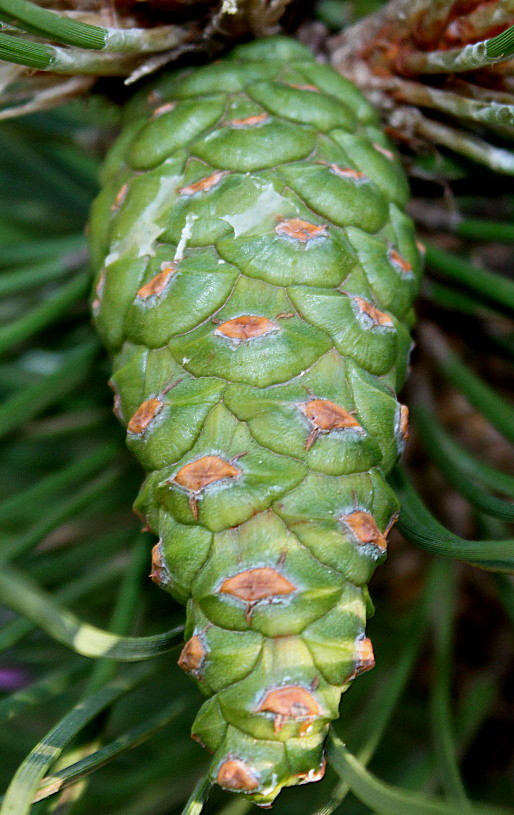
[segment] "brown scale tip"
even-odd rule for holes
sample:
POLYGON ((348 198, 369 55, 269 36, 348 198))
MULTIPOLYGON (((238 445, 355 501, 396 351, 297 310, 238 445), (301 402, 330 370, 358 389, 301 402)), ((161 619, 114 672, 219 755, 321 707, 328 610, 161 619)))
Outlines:
POLYGON ((310 91, 315 92, 319 92, 319 90, 315 85, 309 84, 303 84, 289 83, 289 86, 296 89, 310 91))
POLYGON ((124 200, 128 191, 128 184, 124 183, 116 195, 113 202, 111 206, 111 211, 116 211, 120 207, 124 200))
POLYGON ((185 643, 178 661, 178 666, 187 672, 197 671, 201 665, 206 654, 206 650, 204 648, 199 636, 195 635, 185 643))
POLYGON ((298 780, 299 784, 305 784, 319 781, 324 777, 326 770, 326 765, 327 763, 324 757, 321 764, 318 769, 312 769, 307 773, 301 773, 296 776, 298 780))
POLYGON ((295 586, 286 578, 273 568, 264 567, 243 571, 223 581, 219 592, 232 595, 247 602, 253 603, 273 596, 290 594, 296 590, 295 586))
POLYGON ((409 435, 409 408, 405 405, 400 405, 400 434, 404 440, 408 439, 409 435))
POLYGON ((181 486, 192 492, 197 492, 214 482, 229 478, 234 478, 240 475, 241 471, 229 462, 217 456, 205 456, 191 462, 180 469, 176 475, 174 480, 181 486))
POLYGON ((217 782, 219 786, 226 789, 243 791, 248 792, 255 790, 259 787, 259 783, 256 777, 248 765, 243 761, 239 759, 232 759, 228 758, 219 767, 217 775, 217 782))
POLYGON ((245 315, 227 321, 218 326, 214 333, 231 339, 246 340, 257 338, 278 330, 278 326, 272 321, 265 317, 253 315, 245 315))
POLYGON ((372 544, 385 551, 387 547, 387 543, 386 539, 379 529, 372 515, 362 510, 359 510, 342 516, 341 520, 348 525, 359 542, 363 544, 372 544))
POLYGON ((336 175, 340 177, 345 179, 349 179, 356 182, 361 182, 369 180, 365 173, 348 167, 341 167, 334 163, 333 163, 329 165, 331 171, 336 175))
POLYGON ((161 411, 163 404, 158 398, 150 398, 152 399, 145 400, 138 408, 130 420, 127 427, 128 431, 135 434, 143 433, 157 414, 161 411))
POLYGON ((218 184, 221 179, 227 174, 226 171, 218 171, 189 185, 179 188, 179 194, 182 195, 190 196, 200 192, 208 191, 218 184))
POLYGON ((150 577, 153 582, 159 585, 163 583, 163 563, 161 553, 161 544, 159 542, 153 546, 152 551, 151 568, 150 577))
POLYGON ((316 237, 327 236, 327 230, 325 225, 316 225, 299 218, 292 218, 281 221, 275 228, 275 232, 280 235, 284 235, 293 238, 302 242, 306 242, 316 237))
POLYGON ((101 303, 106 280, 106 271, 104 267, 100 273, 95 289, 95 297, 92 302, 91 306, 94 316, 97 316, 101 306, 101 303))
POLYGON ((228 124, 233 127, 249 127, 256 126, 266 121, 270 116, 264 112, 260 114, 254 115, 248 117, 231 120, 228 124))
POLYGON ((137 293, 137 298, 142 299, 146 299, 152 296, 158 295, 162 293, 171 277, 175 274, 177 270, 176 265, 173 261, 168 263, 163 263, 161 267, 161 271, 139 289, 137 293))
POLYGON ((390 249, 388 254, 390 262, 395 266, 400 269, 402 273, 407 274, 412 271, 412 265, 405 259, 394 249, 390 249))
POLYGON ((354 296, 353 299, 357 305, 360 312, 365 314, 371 318, 375 325, 393 326, 392 318, 386 313, 381 311, 368 301, 358 296, 354 296))
POLYGON ((170 102, 163 104, 158 107, 153 111, 152 118, 156 118, 165 113, 170 112, 176 107, 176 102, 170 102))
POLYGON ((362 637, 357 640, 355 656, 356 660, 355 669, 355 675, 357 675, 369 671, 375 667, 375 661, 372 643, 368 637, 362 637))
POLYGON ((258 708, 259 712, 269 712, 275 715, 274 729, 277 733, 288 720, 304 722, 301 729, 302 734, 307 731, 310 722, 315 718, 320 715, 321 711, 317 701, 311 693, 301 686, 289 685, 269 691, 264 698, 258 708))
POLYGON ((336 429, 362 427, 352 414, 337 404, 327 399, 314 399, 300 407, 308 419, 318 430, 329 431, 336 429))
POLYGON ((390 160, 394 160, 395 156, 394 156, 393 152, 388 149, 377 143, 373 143, 373 147, 387 158, 390 160))

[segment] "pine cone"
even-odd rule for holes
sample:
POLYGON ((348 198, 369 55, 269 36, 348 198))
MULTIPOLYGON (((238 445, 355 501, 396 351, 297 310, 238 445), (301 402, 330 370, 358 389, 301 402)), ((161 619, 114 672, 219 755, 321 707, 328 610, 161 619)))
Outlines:
POLYGON ((403 212, 408 190, 401 166, 379 128, 377 115, 354 86, 291 39, 276 38, 240 47, 224 62, 167 76, 128 106, 124 130, 106 160, 102 191, 93 209, 90 234, 97 274, 93 310, 100 334, 113 356, 117 415, 127 426, 127 442, 149 474, 135 506, 147 525, 160 539, 154 550, 153 579, 188 607, 187 641, 179 661, 208 696, 193 726, 194 736, 214 753, 212 776, 223 788, 246 793, 258 803, 271 803, 282 787, 315 780, 323 774, 323 744, 330 721, 337 718, 340 696, 357 674, 374 666, 372 647, 365 635, 367 583, 386 553, 386 536, 397 515, 397 500, 384 480, 403 445, 408 417, 394 396, 404 379, 410 342, 411 305, 418 287, 421 266, 411 223, 403 212))

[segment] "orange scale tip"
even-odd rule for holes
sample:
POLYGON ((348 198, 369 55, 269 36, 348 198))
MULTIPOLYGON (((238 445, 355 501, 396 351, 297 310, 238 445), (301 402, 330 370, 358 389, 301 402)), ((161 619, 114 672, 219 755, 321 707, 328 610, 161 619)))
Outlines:
POLYGON ((199 636, 194 634, 185 644, 182 650, 177 664, 178 664, 181 669, 187 672, 197 671, 200 667, 206 655, 206 651, 199 636))
POLYGON ((116 195, 114 200, 111 206, 111 210, 114 211, 118 209, 124 201, 128 191, 128 184, 124 183, 116 195))
POLYGON ((391 160, 391 161, 395 159, 395 157, 392 151, 388 149, 377 143, 373 143, 373 147, 379 152, 384 155, 387 159, 391 160))
POLYGON ((95 288, 95 296, 92 302, 91 307, 94 316, 96 317, 100 309, 106 280, 106 271, 104 267, 100 273, 95 288))
POLYGON ((402 273, 407 274, 412 272, 412 265, 405 259, 394 249, 390 249, 388 255, 390 261, 395 267, 399 268, 402 273))
POLYGON ((307 690, 300 686, 290 685, 277 688, 267 692, 258 708, 259 712, 275 714, 274 729, 278 733, 287 722, 298 722, 303 723, 299 733, 303 735, 308 732, 310 723, 322 713, 316 698, 307 690))
POLYGON ((141 434, 146 430, 151 422, 158 414, 162 410, 163 404, 159 398, 150 398, 152 399, 145 400, 138 408, 130 420, 127 427, 128 431, 135 434, 141 434))
POLYGON ((355 669, 355 675, 357 675, 369 671, 375 667, 375 661, 373 648, 371 640, 367 637, 358 637, 356 644, 355 656, 356 660, 355 669))
POLYGON ((393 326, 393 320, 388 314, 380 310, 370 302, 358 296, 353 296, 353 300, 356 304, 360 312, 370 317, 374 324, 378 326, 393 326))
POLYGON ((329 166, 330 171, 336 175, 344 179, 348 179, 358 183, 361 183, 369 180, 368 176, 363 172, 347 167, 342 167, 332 162, 329 166))
POLYGON ((407 440, 409 436, 409 408, 405 405, 401 404, 400 407, 400 422, 399 427, 401 436, 405 440, 407 440))
POLYGON ((187 464, 178 471, 174 479, 179 485, 194 493, 198 492, 210 484, 221 480, 238 477, 242 473, 239 469, 229 462, 217 456, 205 456, 187 464))
POLYGON ((315 92, 319 92, 319 88, 317 86, 310 84, 303 84, 289 83, 289 87, 295 88, 295 89, 308 91, 315 92))
POLYGON ((316 225, 299 218, 283 219, 275 228, 275 232, 279 235, 284 235, 302 242, 306 242, 314 238, 325 237, 329 234, 325 225, 316 225))
POLYGON ((152 549, 151 568, 150 577, 153 582, 159 585, 164 582, 163 578, 164 568, 162 558, 161 545, 160 542, 154 545, 152 549))
POLYGON ((360 544, 372 544, 384 551, 387 549, 387 542, 385 537, 379 529, 372 515, 362 510, 358 510, 345 515, 340 518, 351 530, 354 535, 360 544))
POLYGON ((161 294, 166 287, 169 281, 177 271, 177 264, 172 261, 161 264, 161 271, 139 289, 137 293, 137 299, 144 299, 161 294))
POLYGON ((245 762, 240 759, 232 758, 226 758, 221 764, 218 769, 217 780, 218 785, 226 789, 246 792, 250 792, 259 788, 259 781, 254 772, 245 762))
POLYGON ((324 757, 321 764, 319 769, 313 768, 307 773, 301 773, 296 776, 300 785, 320 781, 324 776, 326 771, 326 767, 327 763, 324 757))
POLYGON ((163 104, 158 107, 153 111, 152 118, 156 118, 164 114, 172 111, 176 106, 176 102, 170 102, 163 104))
POLYGON ((248 340, 257 338, 268 334, 278 330, 279 328, 274 322, 265 317, 254 315, 243 315, 224 322, 216 328, 215 334, 223 336, 230 339, 243 340, 248 340))
POLYGON ((228 122, 229 126, 237 128, 240 127, 250 127, 257 126, 263 123, 269 119, 269 114, 265 112, 255 115, 250 116, 245 118, 234 119, 228 122))
POLYGON ((246 570, 224 580, 219 591, 225 594, 230 594, 248 603, 253 603, 276 596, 289 594, 296 591, 296 587, 286 578, 273 568, 264 567, 246 570))
POLYGON ((330 431, 335 429, 350 428, 360 428, 361 426, 352 414, 339 405, 327 399, 313 399, 308 402, 300 406, 300 408, 312 425, 317 429, 325 431, 330 431))
POLYGON ((201 192, 206 192, 216 186, 219 182, 228 173, 225 171, 217 171, 208 176, 200 179, 192 184, 181 187, 178 191, 180 195, 191 196, 201 192))

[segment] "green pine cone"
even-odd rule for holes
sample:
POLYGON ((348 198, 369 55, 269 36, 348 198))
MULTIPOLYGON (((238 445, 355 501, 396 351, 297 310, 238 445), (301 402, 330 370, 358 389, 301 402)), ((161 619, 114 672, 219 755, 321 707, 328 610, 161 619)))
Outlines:
POLYGON ((402 212, 408 193, 407 182, 373 111, 355 87, 293 40, 273 38, 237 48, 225 61, 163 77, 151 91, 129 103, 124 130, 107 159, 89 230, 97 273, 93 309, 98 329, 113 358, 117 415, 127 426, 127 443, 148 473, 135 507, 160 539, 154 550, 153 579, 187 606, 187 640, 179 662, 208 697, 194 722, 193 736, 213 753, 212 776, 223 788, 248 794, 256 803, 271 803, 282 787, 315 780, 323 775, 323 744, 330 721, 337 718, 340 696, 357 674, 373 667, 373 651, 365 633, 368 579, 385 556, 387 531, 395 520, 398 502, 385 480, 403 445, 408 417, 394 395, 404 379, 410 343, 409 329, 421 268, 410 219, 402 212))

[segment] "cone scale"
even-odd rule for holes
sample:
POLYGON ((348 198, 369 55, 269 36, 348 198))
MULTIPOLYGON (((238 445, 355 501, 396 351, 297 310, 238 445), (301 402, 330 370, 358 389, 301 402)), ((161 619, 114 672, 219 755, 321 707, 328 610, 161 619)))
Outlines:
POLYGON ((397 515, 397 500, 384 479, 402 450, 408 415, 395 396, 404 379, 410 345, 409 327, 421 269, 411 223, 403 211, 408 192, 406 180, 373 111, 355 87, 292 40, 274 38, 239 47, 224 61, 167 76, 128 105, 124 128, 107 159, 90 226, 92 254, 97 273, 92 308, 99 333, 114 359, 115 411, 127 428, 127 443, 148 473, 135 508, 159 539, 153 551, 152 579, 187 607, 186 642, 178 663, 208 696, 193 724, 193 737, 213 753, 211 776, 222 788, 246 794, 258 804, 270 804, 283 787, 318 780, 324 772, 323 745, 330 722, 337 718, 340 696, 358 674, 373 667, 373 649, 364 629, 370 603, 366 587, 375 568, 385 558, 387 533, 397 515))

